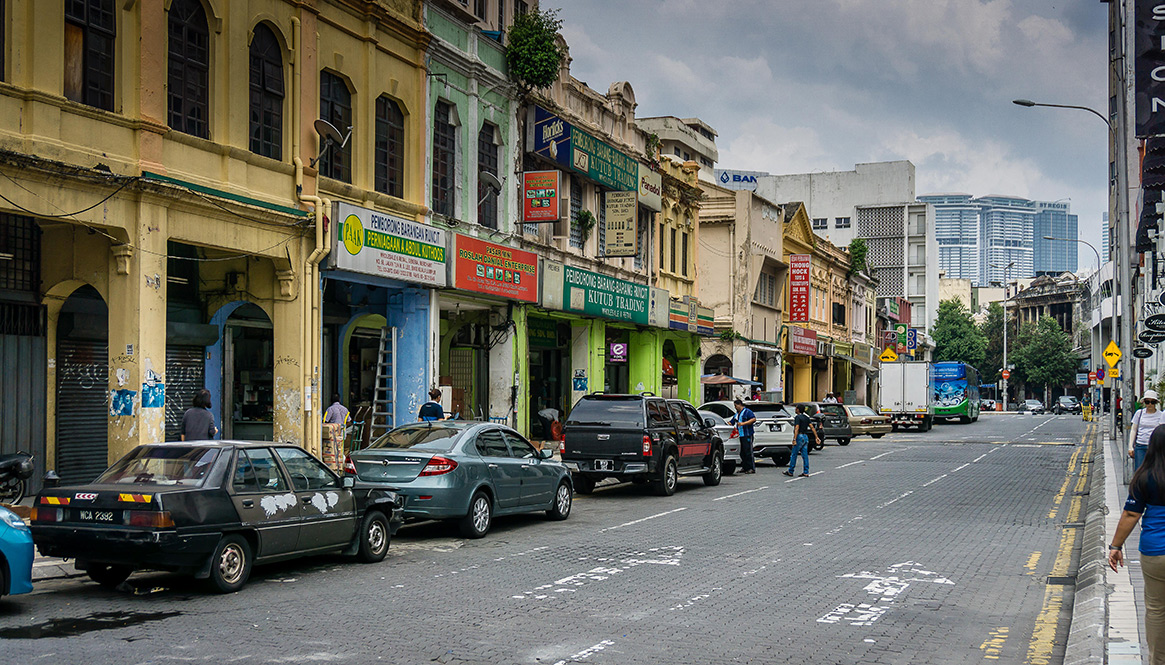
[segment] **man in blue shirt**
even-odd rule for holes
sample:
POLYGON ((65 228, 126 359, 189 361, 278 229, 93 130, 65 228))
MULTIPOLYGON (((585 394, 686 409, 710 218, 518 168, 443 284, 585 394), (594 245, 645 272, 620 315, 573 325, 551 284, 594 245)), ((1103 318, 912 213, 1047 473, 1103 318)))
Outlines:
POLYGON ((742 463, 742 474, 755 474, 755 460, 753 452, 754 426, 757 420, 755 414, 745 406, 741 398, 736 398, 734 404, 737 414, 729 420, 729 424, 737 426, 740 443, 742 463))

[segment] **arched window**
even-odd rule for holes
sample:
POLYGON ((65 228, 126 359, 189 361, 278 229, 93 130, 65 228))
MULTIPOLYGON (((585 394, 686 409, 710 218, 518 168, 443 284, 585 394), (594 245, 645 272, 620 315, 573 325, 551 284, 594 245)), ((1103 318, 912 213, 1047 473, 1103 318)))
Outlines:
POLYGON ((396 102, 384 95, 376 99, 375 149, 375 190, 400 198, 403 196, 404 124, 404 115, 396 102))
MULTIPOLYGON (((486 121, 481 127, 478 138, 478 171, 497 176, 499 171, 498 127, 486 121)), ((479 177, 479 193, 478 224, 494 229, 498 228, 498 214, 499 192, 481 185, 479 177)))
MULTIPOLYGON (((333 125, 342 135, 346 136, 351 125, 352 111, 351 93, 343 79, 336 75, 323 71, 320 76, 320 117, 333 125)), ((323 176, 350 183, 351 179, 351 140, 343 147, 334 143, 327 149, 319 163, 319 172, 323 176)))
POLYGON ((249 56, 250 66, 249 128, 250 150, 254 153, 278 160, 282 160, 282 114, 285 93, 283 75, 283 65, 280 45, 273 32, 267 25, 260 23, 255 28, 251 43, 249 56))
POLYGON ((173 0, 168 17, 168 117, 170 128, 202 138, 209 138, 208 108, 209 46, 209 33, 205 11, 200 0, 173 0))

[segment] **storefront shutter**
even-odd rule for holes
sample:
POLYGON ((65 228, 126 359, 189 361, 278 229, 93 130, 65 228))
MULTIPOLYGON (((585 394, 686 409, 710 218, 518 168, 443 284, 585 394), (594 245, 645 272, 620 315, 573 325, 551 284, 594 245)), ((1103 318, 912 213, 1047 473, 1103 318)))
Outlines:
POLYGON ((167 441, 178 441, 181 422, 186 409, 190 407, 193 398, 197 391, 205 387, 204 374, 204 364, 205 347, 168 344, 166 354, 165 383, 165 437, 167 441))
POLYGON ((57 366, 56 469, 62 484, 84 483, 94 480, 108 465, 108 342, 103 341, 66 339, 58 340, 57 366))

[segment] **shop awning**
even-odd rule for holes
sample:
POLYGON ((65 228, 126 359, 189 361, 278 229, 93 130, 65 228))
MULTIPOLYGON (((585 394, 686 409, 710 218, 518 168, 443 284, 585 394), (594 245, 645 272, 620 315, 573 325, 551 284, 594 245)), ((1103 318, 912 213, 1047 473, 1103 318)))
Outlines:
POLYGON ((763 352, 781 352, 781 347, 774 343, 761 342, 753 340, 749 340, 749 347, 751 350, 763 352))
POLYGON ((762 385, 761 383, 745 379, 736 378, 728 375, 711 374, 701 376, 701 383, 707 385, 739 385, 758 386, 762 385))
POLYGON ((876 366, 858 359, 852 356, 838 354, 833 357, 843 360, 869 371, 877 371, 878 367, 876 366))

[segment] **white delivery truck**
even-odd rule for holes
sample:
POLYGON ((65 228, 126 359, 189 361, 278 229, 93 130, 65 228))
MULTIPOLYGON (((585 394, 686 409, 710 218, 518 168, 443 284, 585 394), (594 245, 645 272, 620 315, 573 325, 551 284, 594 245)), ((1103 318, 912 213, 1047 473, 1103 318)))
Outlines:
POLYGON ((880 414, 890 416, 893 431, 897 431, 901 427, 916 427, 922 431, 930 431, 934 420, 934 384, 931 362, 883 362, 880 368, 879 382, 880 394, 880 414))

